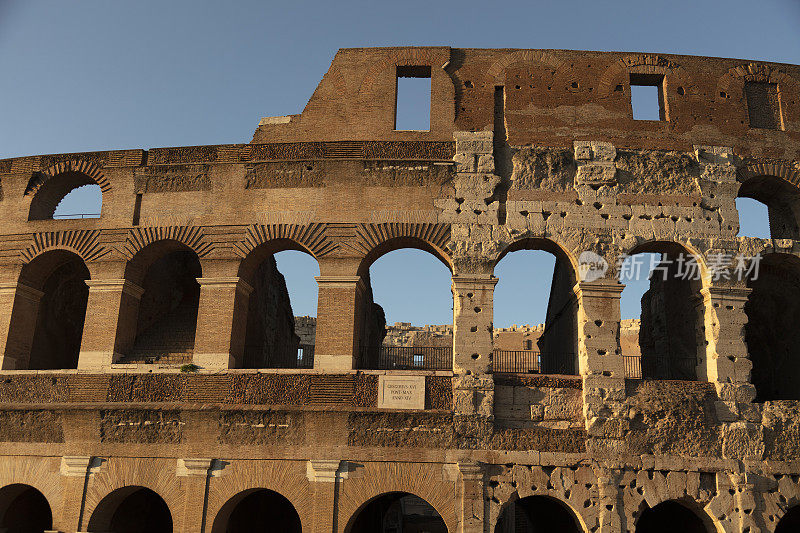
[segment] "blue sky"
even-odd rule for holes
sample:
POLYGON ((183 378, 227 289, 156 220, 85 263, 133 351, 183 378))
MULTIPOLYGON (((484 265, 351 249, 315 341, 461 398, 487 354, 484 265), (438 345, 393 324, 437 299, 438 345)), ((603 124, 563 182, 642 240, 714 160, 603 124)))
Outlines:
MULTIPOLYGON (((574 0, 489 3, 464 0, 457 2, 318 2, 94 1, 0 1, 0 158, 24 155, 110 149, 248 142, 260 117, 300 113, 339 47, 407 45, 448 45, 458 47, 508 47, 638 51, 689 54, 800 63, 800 0, 654 1, 574 0)), ((448 272, 438 261, 418 251, 397 251, 379 260, 372 269, 373 289, 390 322, 450 323, 452 315, 448 272)), ((542 322, 553 261, 542 252, 508 256, 499 266, 495 314, 496 326, 542 322)), ((315 314, 317 266, 309 257, 286 252, 277 258, 291 288, 296 314, 315 314)), ((631 283, 623 295, 623 316, 638 315, 636 289, 631 283)), ((85 201, 68 210, 87 212, 85 201)))

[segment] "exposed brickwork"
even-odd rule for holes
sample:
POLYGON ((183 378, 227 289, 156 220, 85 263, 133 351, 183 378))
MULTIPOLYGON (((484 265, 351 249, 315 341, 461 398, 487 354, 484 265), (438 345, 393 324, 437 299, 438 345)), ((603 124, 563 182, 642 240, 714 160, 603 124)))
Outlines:
POLYGON ((411 493, 431 504, 450 532, 475 533, 554 525, 529 521, 565 515, 576 531, 639 533, 660 509, 683 509, 710 531, 773 531, 800 504, 798 422, 800 356, 791 320, 800 268, 800 68, 793 65, 660 54, 412 47, 340 50, 301 115, 262 118, 251 143, 31 156, 1 160, 0 243, 0 514, 5 513, 11 487, 32 486, 52 509, 53 531, 111 531, 116 510, 133 520, 128 504, 150 502, 170 512, 173 531, 215 533, 240 520, 253 489, 274 490, 257 501, 294 507, 270 512, 296 517, 304 531, 349 531, 368 504, 388 493, 411 493), (412 345, 410 330, 385 342, 384 310, 373 300, 369 267, 384 254, 403 247, 427 251, 452 272, 453 322, 440 337, 416 335, 453 352, 452 369, 365 369, 365 349, 412 345), (519 250, 544 250, 556 258, 545 323, 534 332, 494 330, 495 264, 519 250), (691 283, 672 277, 651 283, 640 324, 620 320, 619 259, 637 253, 685 254, 696 261, 702 277, 691 283), (296 368, 301 360, 291 310, 272 255, 283 250, 302 250, 319 262, 316 332, 303 321, 303 339, 313 338, 313 368, 296 368), (430 131, 394 130, 397 72, 431 70, 430 131), (92 182, 104 191, 100 219, 51 220, 56 204, 70 188, 92 182), (495 350, 518 350, 524 338, 542 350, 541 374, 495 372, 495 350), (771 239, 740 237, 736 197, 750 197, 768 205, 771 239), (633 121, 629 86, 634 83, 659 83, 662 121, 633 121), (761 253, 766 257, 761 279, 715 276, 712 267, 761 253), (73 304, 86 293, 68 288, 67 269, 89 288, 83 328, 73 304), (645 380, 630 379, 629 357, 638 360, 645 380), (584 253, 603 269, 591 280, 584 253), (245 357, 247 340, 257 337, 257 355, 245 357), (387 377, 404 384, 394 398, 387 377), (681 372, 658 373, 681 359, 681 372))

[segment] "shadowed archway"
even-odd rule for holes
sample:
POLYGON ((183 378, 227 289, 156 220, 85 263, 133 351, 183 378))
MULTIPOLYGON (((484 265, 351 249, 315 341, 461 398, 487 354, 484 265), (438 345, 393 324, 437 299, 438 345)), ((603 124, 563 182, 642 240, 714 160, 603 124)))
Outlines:
POLYGON ((9 533, 41 533, 52 528, 52 514, 50 506, 44 495, 36 489, 28 485, 22 484, 11 484, 0 489, 0 530, 9 533))
POLYGON ((171 513, 166 503, 157 493, 150 489, 138 486, 129 486, 115 490, 102 499, 92 513, 88 526, 88 531, 105 531, 117 533, 172 533, 173 525, 171 513))
POLYGON ((392 492, 383 494, 368 501, 351 518, 345 530, 346 533, 448 533, 447 525, 437 511, 425 500, 415 495, 404 492, 392 492))
POLYGON ((236 495, 226 502, 215 517, 211 531, 213 533, 246 533, 266 531, 274 531, 284 533, 301 533, 302 528, 300 517, 291 502, 285 497, 277 492, 262 488, 257 488, 244 491, 236 495))

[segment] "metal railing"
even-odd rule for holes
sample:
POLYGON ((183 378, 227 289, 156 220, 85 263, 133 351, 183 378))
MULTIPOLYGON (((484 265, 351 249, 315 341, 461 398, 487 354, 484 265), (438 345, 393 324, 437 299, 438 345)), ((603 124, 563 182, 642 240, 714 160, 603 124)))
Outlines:
POLYGON ((575 354, 564 352, 541 352, 537 350, 504 350, 497 349, 493 350, 492 374, 519 373, 552 374, 571 375, 576 374, 575 354))
POLYGON ((631 379, 647 379, 680 380, 692 381, 697 379, 697 357, 661 357, 633 355, 623 355, 625 377, 631 379))
POLYGON ((541 353, 536 350, 507 350, 495 349, 493 352, 492 369, 492 373, 541 373, 541 353))
POLYGON ((301 344, 298 348, 297 353, 297 368, 310 369, 314 367, 314 351, 315 345, 305 345, 301 344))
POLYGON ((55 214, 51 217, 54 219, 77 219, 100 218, 102 213, 74 213, 72 214, 55 214))
POLYGON ((624 368, 625 372, 625 377, 631 379, 642 379, 641 357, 637 355, 633 356, 627 355, 623 355, 624 368))
POLYGON ((424 347, 380 346, 378 347, 363 347, 359 352, 358 369, 383 370, 452 370, 453 354, 452 347, 424 347))

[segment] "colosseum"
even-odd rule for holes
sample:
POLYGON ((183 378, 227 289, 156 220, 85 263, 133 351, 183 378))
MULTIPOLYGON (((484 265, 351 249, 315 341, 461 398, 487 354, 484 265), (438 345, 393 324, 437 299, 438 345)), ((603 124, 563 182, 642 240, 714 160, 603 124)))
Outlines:
POLYGON ((505 49, 458 49, 445 46, 341 49, 301 114, 261 119, 250 143, 30 156, 0 160, 0 410, 0 532, 233 533, 259 531, 333 533, 707 532, 800 532, 800 102, 800 66, 744 60, 656 54, 505 49), (386 253, 405 247, 429 252, 452 272, 453 324, 420 328, 400 323, 389 329, 370 285, 370 266, 386 253), (556 257, 545 324, 494 332, 494 268, 503 257, 522 250, 542 250, 556 257), (317 317, 295 318, 273 255, 286 250, 305 252, 319 264, 317 317), (640 323, 620 320, 621 258, 660 253, 663 278, 652 277, 640 323), (427 130, 398 130, 397 86, 406 77, 430 82, 430 118, 427 130), (68 192, 88 184, 102 190, 102 212, 97 218, 60 218, 55 209, 68 192), (736 198, 751 198, 768 206, 770 239, 740 237, 736 198), (653 88, 658 120, 635 120, 630 93, 636 87, 653 88), (693 277, 680 272, 686 258, 698 269, 693 277))

